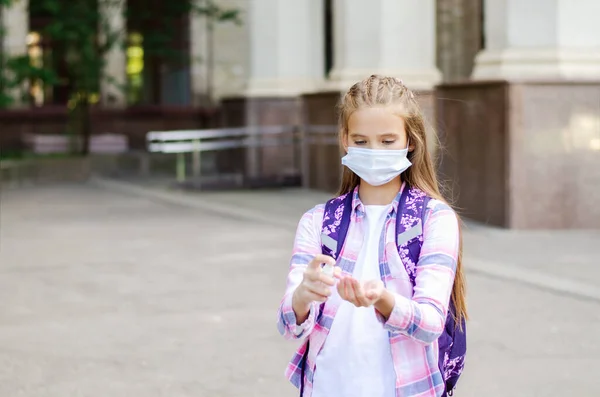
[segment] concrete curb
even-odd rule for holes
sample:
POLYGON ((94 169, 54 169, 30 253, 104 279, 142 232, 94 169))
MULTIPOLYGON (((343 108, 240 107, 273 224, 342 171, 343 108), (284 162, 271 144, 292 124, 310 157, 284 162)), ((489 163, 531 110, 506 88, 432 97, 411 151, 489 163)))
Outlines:
MULTIPOLYGON (((96 186, 117 192, 142 196, 150 199, 229 216, 233 216, 264 224, 268 224, 288 230, 295 230, 298 220, 274 219, 256 211, 252 211, 233 206, 205 200, 200 197, 190 197, 183 193, 139 186, 131 183, 103 178, 95 176, 90 179, 90 183, 96 186)), ((489 277, 513 281, 561 294, 565 294, 576 298, 600 302, 600 286, 580 282, 539 272, 466 256, 467 272, 489 277)))
POLYGON ((480 274, 487 277, 498 278, 506 280, 513 281, 532 286, 553 292, 568 295, 579 299, 592 300, 600 302, 600 286, 579 282, 571 279, 563 278, 536 271, 516 267, 508 265, 503 265, 466 256, 465 260, 467 264, 467 272, 471 273, 480 274))
POLYGON ((97 176, 92 176, 89 181, 93 185, 120 193, 137 195, 145 197, 149 199, 183 206, 213 213, 218 213, 230 217, 237 217, 263 224, 267 224, 289 230, 290 227, 297 228, 298 221, 292 221, 265 216, 261 213, 254 210, 246 210, 246 209, 203 199, 197 196, 191 197, 187 194, 176 191, 170 191, 151 188, 141 186, 131 183, 109 179, 97 176))

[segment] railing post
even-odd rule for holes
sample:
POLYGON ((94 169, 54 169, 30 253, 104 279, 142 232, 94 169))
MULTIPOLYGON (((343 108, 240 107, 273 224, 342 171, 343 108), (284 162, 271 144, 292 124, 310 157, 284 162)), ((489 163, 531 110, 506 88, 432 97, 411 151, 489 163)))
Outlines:
POLYGON ((177 159, 176 170, 177 180, 180 184, 184 182, 186 178, 185 155, 184 153, 177 153, 177 159))
POLYGON ((259 125, 252 125, 248 126, 248 130, 247 137, 248 144, 246 148, 246 177, 250 178, 250 179, 258 177, 260 173, 260 154, 261 148, 259 134, 259 125))
POLYGON ((194 178, 200 178, 201 176, 201 161, 200 142, 198 139, 194 139, 196 140, 193 140, 193 149, 192 158, 193 174, 194 178))
POLYGON ((302 121, 300 131, 300 171, 302 187, 306 189, 310 188, 310 156, 309 152, 310 126, 307 122, 306 115, 302 121))

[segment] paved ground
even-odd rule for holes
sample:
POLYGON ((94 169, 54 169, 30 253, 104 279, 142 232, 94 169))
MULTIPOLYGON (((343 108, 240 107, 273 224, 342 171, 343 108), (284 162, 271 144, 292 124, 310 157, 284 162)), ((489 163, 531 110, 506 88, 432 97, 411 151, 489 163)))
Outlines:
MULTIPOLYGON (((328 197, 320 193, 296 191, 227 193, 187 195, 169 193, 164 189, 137 188, 98 180, 95 184, 21 189, 2 193, 0 209, 0 396, 91 396, 147 396, 295 396, 295 391, 281 375, 295 345, 280 338, 275 327, 276 310, 283 291, 295 224, 303 211, 328 197)), ((470 310, 468 367, 455 396, 598 396, 600 388, 600 231, 513 233, 470 224, 465 233, 470 310)))

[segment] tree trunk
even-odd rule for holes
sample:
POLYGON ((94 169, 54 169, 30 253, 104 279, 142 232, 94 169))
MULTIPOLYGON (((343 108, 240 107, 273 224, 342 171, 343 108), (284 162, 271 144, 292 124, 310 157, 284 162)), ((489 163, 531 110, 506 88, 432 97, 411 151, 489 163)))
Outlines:
POLYGON ((79 104, 80 120, 81 142, 82 140, 81 154, 85 156, 89 154, 89 145, 91 134, 91 127, 90 106, 87 94, 84 94, 80 100, 79 104))
POLYGON ((75 94, 72 100, 76 105, 68 112, 67 133, 70 138, 70 152, 73 154, 77 154, 85 156, 89 153, 89 144, 91 133, 91 127, 90 106, 87 94, 81 93, 75 94))

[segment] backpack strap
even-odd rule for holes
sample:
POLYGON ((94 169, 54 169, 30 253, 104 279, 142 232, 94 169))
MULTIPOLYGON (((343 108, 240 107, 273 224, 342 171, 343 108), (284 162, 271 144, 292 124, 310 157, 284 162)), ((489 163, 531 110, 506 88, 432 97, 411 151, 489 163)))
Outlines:
POLYGON ((396 242, 400 256, 411 282, 414 286, 416 274, 416 265, 418 262, 423 241, 423 236, 424 218, 427 205, 430 199, 424 192, 419 189, 406 185, 401 195, 396 216, 396 242))
POLYGON ((353 191, 330 200, 325 204, 322 226, 321 235, 322 254, 332 257, 337 260, 343 246, 349 227, 352 210, 353 191))

